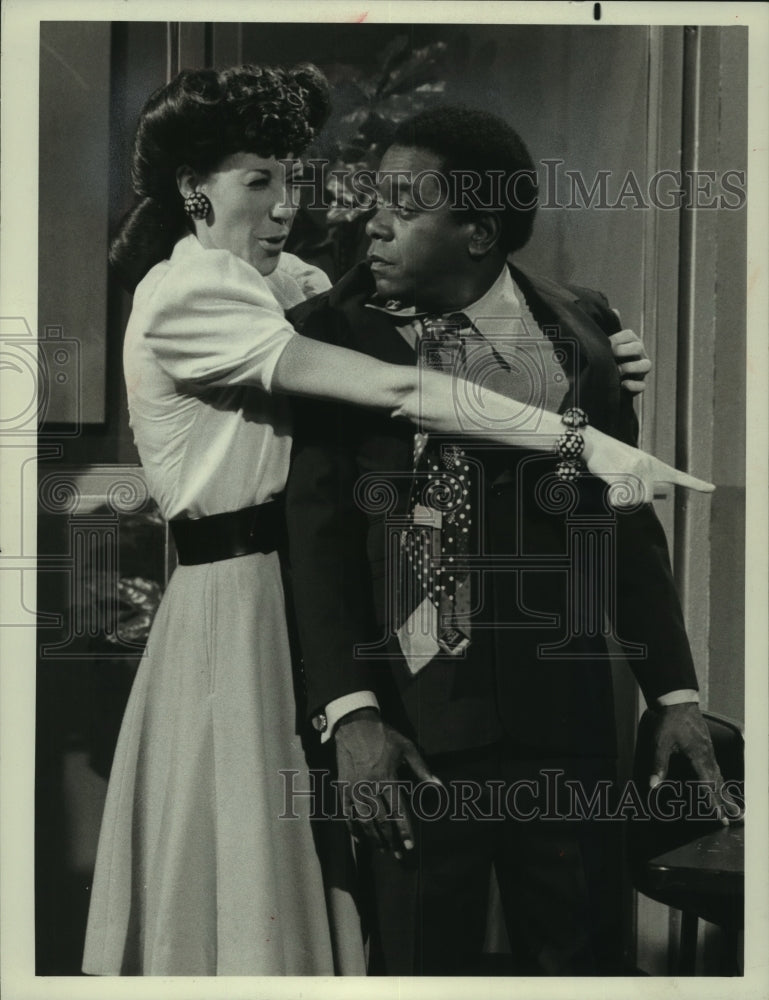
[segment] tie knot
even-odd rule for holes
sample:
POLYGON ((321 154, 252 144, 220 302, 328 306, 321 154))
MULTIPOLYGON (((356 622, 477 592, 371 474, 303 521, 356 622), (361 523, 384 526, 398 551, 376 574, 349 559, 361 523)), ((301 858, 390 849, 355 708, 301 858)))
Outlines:
POLYGON ((462 311, 448 314, 436 316, 427 315, 421 319, 424 334, 427 338, 439 340, 463 337, 472 330, 472 323, 462 311))
POLYGON ((457 375, 465 360, 466 337, 474 331, 468 317, 462 313, 452 313, 441 316, 424 316, 421 320, 422 332, 419 348, 419 364, 423 367, 457 375))

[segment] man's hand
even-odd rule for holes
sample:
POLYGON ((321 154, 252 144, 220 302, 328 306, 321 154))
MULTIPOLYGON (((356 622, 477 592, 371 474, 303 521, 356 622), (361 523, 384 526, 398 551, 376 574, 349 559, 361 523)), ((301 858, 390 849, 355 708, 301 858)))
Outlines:
POLYGON ((341 790, 343 811, 352 831, 362 833, 377 849, 391 849, 397 858, 401 856, 401 849, 410 850, 414 845, 414 836, 404 790, 398 783, 398 769, 406 763, 419 781, 441 783, 431 773, 413 743, 383 721, 374 709, 366 708, 351 713, 340 721, 335 732, 337 767, 341 790))
POLYGON ((610 336, 609 339, 622 381, 622 387, 627 391, 634 394, 641 394, 646 388, 645 378, 652 368, 652 364, 646 353, 643 343, 636 333, 629 329, 623 329, 610 336))
POLYGON ((650 787, 654 787, 666 777, 671 753, 677 750, 685 754, 692 766, 698 779, 709 788, 708 798, 723 825, 729 826, 729 813, 735 818, 735 803, 724 799, 722 793, 724 781, 717 763, 707 726, 696 703, 688 702, 655 709, 653 772, 650 778, 650 787))

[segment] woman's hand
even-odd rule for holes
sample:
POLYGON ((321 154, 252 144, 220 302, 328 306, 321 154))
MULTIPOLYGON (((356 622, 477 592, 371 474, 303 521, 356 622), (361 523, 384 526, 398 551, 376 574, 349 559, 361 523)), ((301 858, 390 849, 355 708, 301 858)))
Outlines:
POLYGON ((646 390, 645 376, 652 370, 652 364, 646 353, 643 343, 638 335, 630 329, 624 329, 608 337, 622 381, 622 385, 625 390, 634 394, 639 394, 646 390))
POLYGON ((656 483, 668 483, 705 493, 714 492, 715 485, 680 471, 645 452, 624 443, 591 427, 585 427, 580 430, 585 443, 582 458, 590 472, 610 484, 609 500, 612 505, 619 508, 649 502, 653 499, 656 483))

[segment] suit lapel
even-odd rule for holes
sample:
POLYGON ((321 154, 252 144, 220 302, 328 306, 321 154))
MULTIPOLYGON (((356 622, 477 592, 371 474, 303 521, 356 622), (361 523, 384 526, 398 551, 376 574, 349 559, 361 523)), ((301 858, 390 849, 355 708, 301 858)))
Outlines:
POLYGON ((366 308, 366 303, 376 289, 368 267, 364 264, 359 264, 340 281, 329 293, 329 305, 342 311, 347 321, 347 336, 343 345, 370 355, 382 361, 394 364, 412 365, 416 364, 416 353, 401 335, 392 319, 385 313, 379 310, 366 308))
POLYGON ((595 323, 580 304, 580 295, 546 278, 528 274, 511 265, 511 273, 521 290, 534 317, 554 344, 563 346, 563 365, 570 387, 560 407, 559 412, 575 405, 585 409, 593 425, 608 433, 612 433, 617 422, 619 409, 619 381, 613 356, 604 330, 595 323))

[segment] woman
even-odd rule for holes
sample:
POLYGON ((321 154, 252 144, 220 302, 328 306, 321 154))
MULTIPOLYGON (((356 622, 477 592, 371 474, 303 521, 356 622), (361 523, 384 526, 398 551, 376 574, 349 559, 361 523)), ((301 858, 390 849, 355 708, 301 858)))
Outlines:
MULTIPOLYGON (((309 780, 295 721, 296 713, 278 553, 281 524, 280 494, 286 479, 291 443, 286 394, 301 393, 377 407, 423 423, 427 430, 458 431, 448 376, 388 364, 297 336, 284 317, 284 310, 329 285, 324 275, 282 251, 295 212, 291 180, 301 154, 325 120, 328 104, 326 82, 312 66, 285 71, 244 66, 223 72, 186 71, 152 97, 142 112, 134 149, 133 180, 141 201, 113 246, 112 261, 136 290, 125 342, 124 363, 132 427, 151 493, 171 525, 181 562, 168 586, 129 700, 113 765, 98 852, 84 961, 89 973, 191 975, 363 974, 363 953, 355 905, 341 877, 323 878, 307 815, 282 819, 287 771, 301 789, 309 780)), ((586 428, 587 466, 697 485, 648 456, 586 428)), ((486 392, 483 402, 495 427, 519 404, 486 392)), ((561 432, 559 417, 543 413, 539 431, 561 432)))

